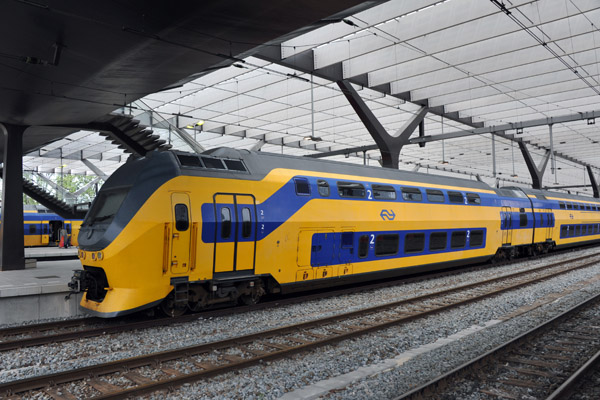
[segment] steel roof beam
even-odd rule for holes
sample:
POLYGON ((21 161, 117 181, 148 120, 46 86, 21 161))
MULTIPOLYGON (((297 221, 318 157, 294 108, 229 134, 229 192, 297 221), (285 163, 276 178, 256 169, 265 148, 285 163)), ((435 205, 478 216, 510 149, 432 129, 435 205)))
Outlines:
POLYGON ((385 167, 398 169, 398 161, 401 149, 407 143, 410 136, 414 131, 422 122, 428 111, 427 107, 423 107, 392 136, 388 133, 352 86, 352 84, 346 80, 336 82, 361 120, 377 144, 382 156, 382 165, 385 167))
POLYGON ((600 188, 597 183, 595 176, 590 166, 586 166, 586 169, 588 173, 593 191, 593 196, 596 198, 600 198, 600 188))
MULTIPOLYGON (((285 59, 281 58, 281 48, 276 46, 271 46, 263 49, 258 53, 252 56, 266 61, 318 77, 329 81, 336 82, 344 79, 343 66, 342 62, 335 63, 319 69, 315 69, 314 55, 312 51, 306 51, 292 56, 285 59)), ((386 95, 427 107, 429 107, 427 99, 420 100, 415 102, 411 101, 411 94, 408 92, 393 94, 391 92, 391 85, 388 83, 381 85, 370 87, 367 73, 345 79, 351 83, 377 91, 386 95)), ((483 123, 479 122, 473 122, 472 118, 468 117, 467 118, 461 117, 456 113, 446 113, 443 106, 429 108, 431 113, 462 124, 473 127, 483 127, 483 123)))
POLYGON ((535 189, 542 189, 542 181, 545 170, 550 157, 551 152, 548 150, 543 157, 539 165, 536 167, 535 163, 531 155, 523 142, 519 140, 517 142, 523 156, 532 179, 532 187, 535 189))

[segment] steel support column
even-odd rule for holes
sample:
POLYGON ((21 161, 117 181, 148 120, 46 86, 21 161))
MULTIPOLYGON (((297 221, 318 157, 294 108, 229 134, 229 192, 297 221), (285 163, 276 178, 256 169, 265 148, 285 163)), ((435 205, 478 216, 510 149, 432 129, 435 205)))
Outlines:
POLYGON ((532 187, 535 189, 542 189, 542 178, 548 162, 550 158, 551 152, 547 151, 540 163, 538 167, 536 167, 535 163, 525 145, 522 141, 518 141, 519 147, 524 158, 532 179, 532 187))
POLYGON ((390 135, 384 128, 353 87, 351 83, 346 80, 336 82, 373 138, 377 145, 381 153, 383 167, 398 169, 400 151, 403 146, 408 143, 408 140, 418 125, 420 125, 428 111, 427 107, 424 107, 398 131, 394 135, 390 135))
POLYGON ((3 160, 4 164, 2 173, 3 183, 0 234, 0 271, 25 269, 24 248, 23 196, 22 154, 23 133, 27 127, 0 123, 0 132, 2 136, 4 147, 3 160))
POLYGON ((590 183, 592 187, 593 191, 593 197, 596 198, 600 198, 600 188, 598 185, 597 180, 596 180, 591 167, 590 166, 586 166, 587 171, 590 179, 590 183))

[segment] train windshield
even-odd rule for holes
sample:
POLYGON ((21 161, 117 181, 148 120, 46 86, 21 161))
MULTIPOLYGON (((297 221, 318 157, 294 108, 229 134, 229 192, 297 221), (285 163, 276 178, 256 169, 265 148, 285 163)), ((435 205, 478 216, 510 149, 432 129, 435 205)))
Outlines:
POLYGON ((106 221, 114 217, 127 195, 130 188, 129 187, 123 188, 111 190, 104 192, 100 192, 95 200, 86 222, 88 225, 92 225, 97 222, 106 221))

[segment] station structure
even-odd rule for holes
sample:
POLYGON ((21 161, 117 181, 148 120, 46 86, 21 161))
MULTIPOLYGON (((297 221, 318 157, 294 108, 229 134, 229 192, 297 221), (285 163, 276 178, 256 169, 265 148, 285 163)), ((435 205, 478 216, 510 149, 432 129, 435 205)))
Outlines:
POLYGON ((153 1, 83 4, 76 1, 31 0, 1 3, 0 14, 9 17, 0 28, 0 115, 2 178, 2 208, 0 230, 0 271, 24 270, 22 193, 67 218, 82 218, 87 206, 56 199, 22 176, 25 171, 36 175, 51 172, 95 175, 99 184, 129 158, 170 149, 198 152, 222 146, 447 175, 467 176, 495 186, 521 186, 559 190, 599 197, 598 180, 600 169, 600 5, 596 0, 490 1, 455 0, 271 1, 259 6, 240 0, 176 4, 153 1))

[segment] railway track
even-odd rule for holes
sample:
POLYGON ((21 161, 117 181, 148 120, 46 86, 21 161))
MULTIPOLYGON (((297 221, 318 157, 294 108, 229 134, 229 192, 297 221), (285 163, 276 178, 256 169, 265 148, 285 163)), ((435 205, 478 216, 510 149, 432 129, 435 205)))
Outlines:
POLYGON ((175 387, 187 383, 241 369, 262 362, 278 359, 313 350, 317 348, 419 319, 427 316, 514 290, 576 270, 597 264, 599 260, 596 255, 560 262, 525 271, 466 285, 342 314, 223 340, 157 353, 16 381, 0 384, 0 396, 11 396, 34 395, 44 392, 57 399, 66 398, 121 398, 127 396, 135 396, 175 387), (576 260, 580 264, 572 266, 576 260))
POLYGON ((600 293, 546 322, 441 376, 397 398, 396 400, 442 398, 464 398, 472 394, 481 399, 512 399, 531 398, 552 400, 567 399, 582 378, 600 363, 600 293))
MULTIPOLYGON (((365 291, 379 289, 392 286, 437 278, 455 274, 460 271, 452 270, 409 278, 403 277, 395 280, 366 284, 359 287, 350 287, 334 290, 321 291, 314 293, 262 302, 254 305, 223 308, 172 318, 148 318, 130 317, 114 320, 108 320, 100 318, 87 318, 26 325, 8 328, 0 329, 0 352, 17 349, 63 342, 73 340, 111 334, 116 334, 131 331, 188 322, 203 318, 211 318, 243 313, 301 303, 308 301, 356 293, 358 291, 365 291)), ((577 262, 600 256, 600 252, 573 258, 569 262, 577 262)), ((461 273, 481 269, 481 266, 474 266, 467 269, 460 269, 461 273)), ((483 268, 489 268, 487 264, 483 268)))

